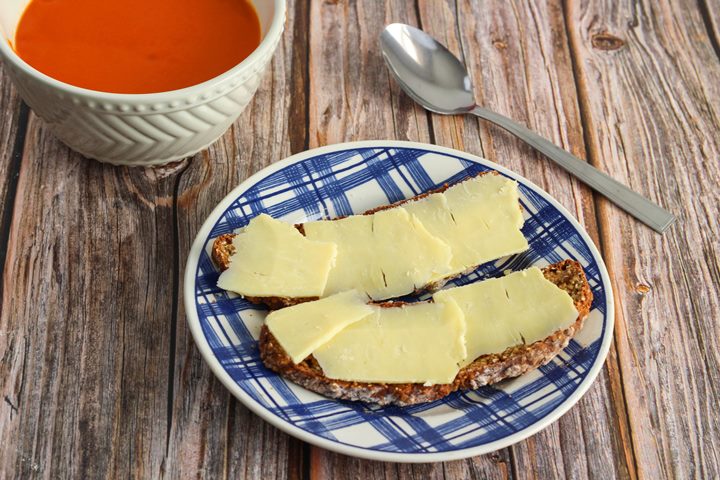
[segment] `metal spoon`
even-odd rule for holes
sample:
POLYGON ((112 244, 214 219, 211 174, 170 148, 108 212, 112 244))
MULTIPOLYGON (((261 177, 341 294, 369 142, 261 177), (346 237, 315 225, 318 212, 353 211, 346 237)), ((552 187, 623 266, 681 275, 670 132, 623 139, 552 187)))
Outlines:
POLYGON ((672 214, 620 183, 525 127, 504 116, 481 107, 475 103, 472 85, 466 69, 462 63, 441 44, 421 30, 404 24, 390 24, 384 30, 380 38, 383 55, 390 70, 404 91, 417 102, 430 111, 442 114, 473 114, 497 125, 510 132, 536 149, 606 197, 627 212, 659 233, 663 233, 676 219, 672 214))

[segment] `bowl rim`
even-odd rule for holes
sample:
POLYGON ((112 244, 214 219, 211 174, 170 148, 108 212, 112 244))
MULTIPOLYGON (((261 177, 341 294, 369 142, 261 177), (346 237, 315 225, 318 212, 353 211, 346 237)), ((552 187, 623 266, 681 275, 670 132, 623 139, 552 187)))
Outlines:
MULTIPOLYGON (((197 94, 200 91, 210 90, 241 72, 249 69, 259 60, 268 54, 272 55, 277 40, 283 32, 286 15, 286 0, 272 0, 274 8, 273 16, 266 34, 262 39, 259 45, 245 59, 219 75, 200 83, 179 89, 150 93, 116 93, 99 91, 76 86, 56 79, 36 69, 26 62, 17 54, 7 38, 0 38, 0 53, 10 63, 21 69, 25 73, 54 89, 70 95, 89 97, 100 101, 111 102, 145 101, 150 102, 162 102, 197 94)), ((256 0, 251 0, 254 4, 256 0)))

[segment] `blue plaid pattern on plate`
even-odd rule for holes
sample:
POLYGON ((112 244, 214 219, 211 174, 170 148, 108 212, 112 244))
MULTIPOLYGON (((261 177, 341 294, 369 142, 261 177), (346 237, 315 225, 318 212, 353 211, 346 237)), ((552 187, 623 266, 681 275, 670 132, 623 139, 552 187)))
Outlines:
POLYGON ((551 423, 579 399, 597 374, 605 358, 612 334, 613 303, 605 266, 587 234, 550 196, 523 178, 485 160, 461 152, 428 145, 386 141, 345 144, 306 152, 274 165, 252 177, 235 190, 212 213, 195 241, 186 269, 185 298, 189 324, 202 355, 227 387, 248 407, 278 427, 309 442, 347 454, 390 461, 435 461, 461 458, 498 449, 525 438, 551 423), (452 283, 459 285, 536 265, 541 267, 569 257, 581 261, 594 294, 593 308, 585 325, 564 351, 548 364, 521 377, 474 391, 458 392, 436 402, 410 407, 386 407, 327 399, 288 382, 263 366, 256 341, 266 311, 216 287, 219 272, 210 258, 211 243, 218 235, 235 231, 261 212, 292 223, 359 213, 376 206, 406 198, 485 170, 495 170, 519 182, 525 221, 523 232, 531 246, 526 252, 483 265, 452 283))

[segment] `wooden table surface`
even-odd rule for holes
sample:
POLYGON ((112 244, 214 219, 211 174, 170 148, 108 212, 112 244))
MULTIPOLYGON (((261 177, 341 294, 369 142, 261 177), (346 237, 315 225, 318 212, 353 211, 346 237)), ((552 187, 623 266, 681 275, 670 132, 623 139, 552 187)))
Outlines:
POLYGON ((190 159, 162 168, 117 168, 86 160, 57 141, 21 101, 5 75, 0 76, 0 265, 2 270, 0 324, 0 478, 310 478, 314 479, 465 478, 717 478, 720 474, 720 298, 720 0, 529 1, 479 0, 298 0, 290 1, 285 35, 257 95, 235 125, 214 146, 190 159), (479 155, 515 170, 548 191, 579 218, 598 246, 608 266, 616 297, 615 339, 602 373, 581 401, 552 426, 525 441, 492 454, 443 464, 405 465, 359 460, 312 447, 281 432, 253 415, 228 393, 201 359, 186 326, 181 287, 185 257, 198 228, 217 202, 247 176, 290 154, 321 145, 361 139, 398 139, 435 143, 479 155), (680 221, 664 237, 650 231, 504 131, 472 118, 436 116, 416 107, 389 77, 378 50, 378 35, 385 24, 398 21, 421 26, 462 57, 469 67, 481 103, 524 124, 676 213, 680 221))

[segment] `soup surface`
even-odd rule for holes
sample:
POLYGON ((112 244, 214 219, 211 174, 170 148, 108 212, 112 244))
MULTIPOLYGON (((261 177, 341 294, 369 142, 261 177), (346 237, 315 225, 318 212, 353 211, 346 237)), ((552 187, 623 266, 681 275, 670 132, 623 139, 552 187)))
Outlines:
POLYGON ((151 93, 173 90, 197 84, 210 79, 228 70, 246 58, 260 43, 260 24, 253 6, 248 0, 31 0, 17 26, 14 47, 19 56, 36 69, 58 80, 80 87, 112 93, 151 93))

